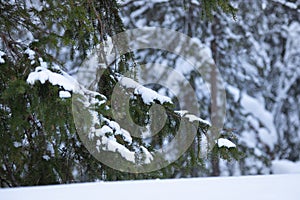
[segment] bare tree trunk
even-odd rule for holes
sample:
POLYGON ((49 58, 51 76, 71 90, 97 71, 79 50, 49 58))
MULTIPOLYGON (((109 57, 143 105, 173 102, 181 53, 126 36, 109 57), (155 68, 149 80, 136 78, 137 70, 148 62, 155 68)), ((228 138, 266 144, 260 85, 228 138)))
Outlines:
MULTIPOLYGON (((218 23, 216 19, 213 24, 212 27, 212 34, 214 35, 214 39, 211 42, 211 49, 213 58, 215 62, 216 63, 209 66, 211 67, 210 71, 211 89, 211 115, 212 125, 216 125, 220 123, 218 120, 218 77, 217 68, 216 64, 218 59, 217 45, 216 38, 218 33, 217 32, 217 27, 218 23)), ((219 176, 220 174, 219 162, 219 158, 217 155, 213 155, 211 160, 212 168, 212 176, 219 176)), ((219 134, 214 132, 215 131, 219 131, 213 127, 212 132, 213 139, 217 139, 213 137, 219 134)))

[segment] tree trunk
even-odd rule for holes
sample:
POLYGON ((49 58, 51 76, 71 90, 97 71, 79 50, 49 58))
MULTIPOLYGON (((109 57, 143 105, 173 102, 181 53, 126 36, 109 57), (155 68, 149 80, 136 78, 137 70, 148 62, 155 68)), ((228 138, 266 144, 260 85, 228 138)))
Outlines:
MULTIPOLYGON (((217 45, 217 43, 216 38, 218 33, 217 28, 218 25, 217 18, 212 25, 212 34, 214 35, 214 39, 211 42, 211 49, 213 58, 215 63, 210 66, 211 67, 210 72, 211 88, 211 115, 212 125, 218 125, 220 122, 217 120, 219 119, 218 114, 218 81, 217 66, 216 66, 218 58, 217 45)), ((213 155, 211 160, 212 170, 212 176, 218 176, 220 175, 219 162, 219 158, 217 155, 213 155)), ((212 139, 214 140, 218 138, 214 138, 218 133, 213 132, 215 131, 219 131, 213 127, 212 132, 212 139)))

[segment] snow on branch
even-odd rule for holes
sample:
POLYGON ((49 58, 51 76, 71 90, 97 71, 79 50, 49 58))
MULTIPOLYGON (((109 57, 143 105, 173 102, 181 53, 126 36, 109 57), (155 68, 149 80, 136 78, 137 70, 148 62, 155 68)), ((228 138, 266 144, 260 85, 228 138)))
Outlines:
POLYGON ((90 131, 87 135, 90 140, 95 140, 95 148, 98 152, 102 150, 105 151, 117 152, 125 159, 131 162, 136 162, 135 158, 136 158, 138 153, 142 152, 145 163, 149 163, 153 158, 151 153, 143 146, 139 146, 136 151, 131 151, 124 145, 118 142, 116 137, 119 135, 126 144, 131 145, 132 143, 132 138, 129 132, 121 128, 117 122, 110 120, 91 108, 95 108, 95 104, 101 105, 106 103, 106 97, 99 93, 91 91, 86 89, 81 85, 72 77, 65 72, 59 69, 59 73, 53 72, 45 67, 47 67, 46 63, 43 63, 43 66, 36 67, 35 71, 30 73, 27 79, 27 84, 34 85, 38 80, 41 84, 45 84, 48 80, 52 85, 56 85, 65 90, 59 92, 59 98, 71 98, 71 92, 81 95, 80 101, 84 105, 84 109, 88 110, 92 120, 90 131), (101 123, 106 124, 102 126, 103 127, 98 128, 101 123), (101 101, 97 96, 100 96, 101 101), (139 148, 142 151, 138 151, 139 148))
POLYGON ((129 78, 125 77, 120 77, 119 79, 119 83, 124 87, 127 89, 132 89, 134 90, 134 94, 139 95, 141 95, 142 98, 144 103, 148 105, 155 102, 153 101, 156 100, 160 102, 162 104, 166 103, 170 103, 173 104, 171 99, 170 98, 159 94, 155 91, 151 89, 145 87, 141 85, 135 81, 129 78))
POLYGON ((219 148, 223 147, 230 148, 236 148, 236 145, 232 142, 227 139, 223 138, 219 138, 216 142, 217 143, 219 148))
POLYGON ((5 55, 6 54, 2 51, 0 51, 0 64, 5 63, 5 60, 1 57, 5 55))
POLYGON ((42 84, 43 84, 47 81, 48 81, 53 85, 57 85, 61 87, 66 90, 70 91, 75 92, 79 91, 79 85, 76 81, 69 78, 64 75, 56 73, 51 71, 46 68, 39 66, 41 67, 36 67, 35 71, 30 73, 27 79, 27 83, 31 85, 34 85, 36 81, 38 81, 42 84))
POLYGON ((290 2, 283 0, 271 0, 274 2, 279 3, 289 8, 294 9, 298 9, 298 7, 296 3, 290 2))
POLYGON ((190 114, 189 111, 185 110, 179 110, 181 111, 176 111, 174 112, 180 115, 180 116, 188 119, 191 123, 195 122, 199 122, 201 127, 205 127, 205 129, 209 129, 207 128, 211 127, 211 123, 208 121, 194 115, 195 114, 190 114))
MULTIPOLYGON (((80 96, 78 100, 83 110, 78 110, 77 114, 82 115, 82 111, 88 111, 86 112, 90 117, 90 128, 84 130, 89 130, 88 133, 82 133, 96 146, 92 147, 99 152, 104 151, 116 152, 117 153, 126 160, 130 162, 144 164, 150 164, 153 159, 153 154, 144 146, 140 144, 134 143, 130 133, 121 127, 117 122, 102 114, 97 107, 105 105, 103 106, 107 109, 111 109, 105 96, 97 92, 91 91, 87 89, 77 82, 78 81, 62 70, 58 69, 54 72, 47 68, 47 63, 42 62, 40 66, 30 73, 27 79, 27 84, 34 85, 38 80, 41 84, 45 84, 47 81, 53 85, 57 85, 62 89, 59 93, 59 98, 69 98, 76 94, 80 96)), ((155 91, 142 85, 131 79, 126 77, 118 77, 118 82, 123 88, 132 92, 132 95, 140 95, 144 104, 149 105, 159 103, 164 106, 164 104, 173 104, 170 98, 159 94, 155 91)), ((168 108, 168 113, 179 118, 186 118, 191 123, 200 123, 198 124, 202 131, 206 132, 211 125, 208 121, 202 119, 186 111, 173 111, 168 108)), ((231 148, 234 144, 226 143, 222 142, 231 148)))

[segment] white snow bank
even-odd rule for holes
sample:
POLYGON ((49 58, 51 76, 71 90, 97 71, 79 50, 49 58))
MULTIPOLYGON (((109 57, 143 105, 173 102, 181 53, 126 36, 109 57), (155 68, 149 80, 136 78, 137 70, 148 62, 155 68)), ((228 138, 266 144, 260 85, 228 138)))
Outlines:
POLYGON ((137 199, 150 200, 157 199, 155 200, 168 199, 174 200, 191 199, 201 199, 218 200, 222 199, 239 200, 280 200, 284 199, 293 200, 298 200, 300 195, 299 185, 300 175, 279 175, 255 176, 229 177, 183 179, 175 179, 163 180, 111 182, 104 182, 64 185, 20 188, 12 189, 0 189, 0 195, 1 199, 8 200, 37 200, 70 199, 74 200, 91 199, 98 199, 96 198, 115 200, 133 200, 137 199))
MULTIPOLYGON (((275 160, 273 161, 272 162, 272 172, 275 174, 290 174, 299 173, 300 175, 300 161, 296 162, 293 162, 289 160, 275 160)), ((300 183, 300 178, 299 181, 300 183)))

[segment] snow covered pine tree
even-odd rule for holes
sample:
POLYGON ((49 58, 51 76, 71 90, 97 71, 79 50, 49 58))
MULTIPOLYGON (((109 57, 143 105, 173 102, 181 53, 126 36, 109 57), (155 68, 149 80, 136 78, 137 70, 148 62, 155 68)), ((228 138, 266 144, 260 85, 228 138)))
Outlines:
MULTIPOLYGON (((78 133, 83 130, 94 145, 95 151, 103 149, 96 138, 101 136, 102 145, 106 145, 106 151, 116 152, 123 161, 141 164, 151 164, 152 154, 158 146, 173 138, 180 121, 185 118, 189 121, 188 113, 175 112, 175 106, 170 98, 143 86, 132 79, 123 75, 129 72, 138 72, 133 53, 125 54, 115 62, 115 67, 106 67, 100 82, 95 84, 95 91, 86 88, 74 79, 76 73, 90 53, 99 44, 105 44, 106 39, 125 30, 119 14, 119 5, 115 0, 59 1, 55 0, 13 1, 6 1, 0 0, 0 69, 1 73, 0 86, 0 183, 1 187, 11 187, 23 185, 38 185, 101 180, 116 180, 197 176, 206 175, 206 170, 201 154, 199 141, 209 128, 209 123, 197 117, 190 121, 197 127, 195 141, 184 155, 167 167, 150 173, 135 174, 123 172, 113 169, 95 159, 84 145, 78 133), (111 92, 116 84, 121 84, 131 97, 130 106, 131 115, 135 122, 146 127, 149 122, 149 108, 155 104, 162 106, 168 112, 166 123, 156 138, 150 141, 134 137, 113 120, 111 113, 111 92), (138 88, 154 95, 151 101, 145 100, 142 93, 129 92, 138 88), (81 122, 86 124, 91 123, 92 129, 77 130, 74 124, 81 122), (82 119, 74 122, 72 106, 82 119), (80 100, 75 106, 72 100, 75 95, 79 95, 80 100), (127 84, 122 85, 122 81, 126 80, 127 84)), ((218 5, 225 11, 230 12, 234 10, 227 1, 202 1, 206 5, 203 13, 209 14, 216 7, 213 2, 218 5)), ((218 148, 224 157, 232 152, 236 155, 236 148, 228 148, 228 140, 220 140, 218 148)), ((99 56, 105 56, 101 50, 99 56)))

